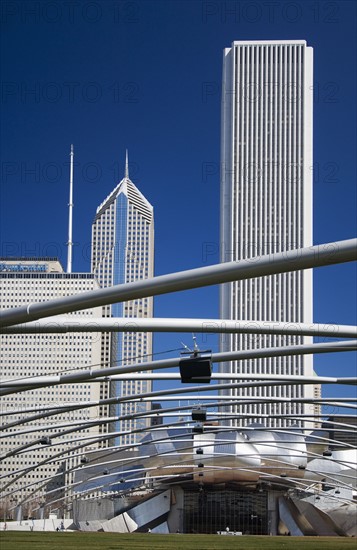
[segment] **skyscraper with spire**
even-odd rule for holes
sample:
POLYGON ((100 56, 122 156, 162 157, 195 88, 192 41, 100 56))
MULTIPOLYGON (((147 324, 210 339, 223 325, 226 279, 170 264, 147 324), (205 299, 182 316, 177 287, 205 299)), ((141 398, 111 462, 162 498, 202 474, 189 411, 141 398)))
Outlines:
MULTIPOLYGON (((92 271, 96 276, 101 287, 108 287, 114 285, 128 283, 152 277, 154 265, 154 215, 152 206, 130 179, 129 172, 128 153, 126 152, 125 172, 124 177, 97 209, 92 228, 92 271)), ((110 334, 103 340, 102 361, 107 364, 118 365, 128 365, 151 360, 152 348, 152 334, 139 332, 110 334)), ((136 318, 134 317, 151 317, 153 313, 153 298, 149 297, 104 307, 104 316, 136 318)), ((108 389, 103 386, 102 395, 105 399, 108 394, 119 396, 137 395, 151 391, 151 382, 144 380, 114 382, 108 389)), ((115 431, 123 433, 115 442, 124 445, 132 445, 142 436, 134 431, 146 426, 148 421, 139 419, 117 421, 114 426, 115 431)), ((127 415, 142 411, 146 404, 126 402, 116 409, 116 415, 127 415)))

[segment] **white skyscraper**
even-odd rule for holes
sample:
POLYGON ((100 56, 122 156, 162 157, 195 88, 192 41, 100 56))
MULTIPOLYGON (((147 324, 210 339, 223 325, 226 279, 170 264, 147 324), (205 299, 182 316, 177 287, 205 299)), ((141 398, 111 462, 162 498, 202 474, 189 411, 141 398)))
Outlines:
MULTIPOLYGON (((99 400, 100 384, 88 382, 49 386, 1 396, 2 413, 12 413, 2 417, 3 440, 1 446, 2 485, 3 513, 36 491, 35 498, 24 505, 23 511, 29 513, 39 507, 40 497, 52 489, 61 488, 72 481, 73 467, 78 466, 83 448, 72 456, 71 449, 79 437, 91 436, 96 437, 100 431, 99 426, 85 427, 85 423, 99 420, 97 408, 86 408, 69 411, 45 418, 38 418, 21 425, 13 424, 58 407, 99 400), (80 432, 67 433, 69 428, 83 424, 80 432), (45 445, 39 444, 39 439, 48 437, 53 444, 45 445), (52 461, 51 456, 65 453, 52 461), (63 467, 68 458, 67 468, 63 467)), ((1 351, 0 360, 2 382, 13 379, 20 380, 45 375, 49 376, 88 369, 100 363, 101 349, 101 334, 70 332, 62 333, 0 334, 1 351)), ((16 308, 31 303, 46 301, 100 288, 92 274, 66 274, 57 258, 0 258, 0 309, 16 308)), ((101 307, 71 313, 74 319, 89 319, 101 316, 101 307)), ((52 500, 57 500, 52 492, 43 498, 48 504, 47 513, 52 500)), ((98 449, 98 443, 87 448, 98 449)))
MULTIPOLYGON (((108 287, 113 285, 132 282, 153 276, 154 254, 154 223, 153 208, 129 178, 128 161, 126 156, 125 176, 98 208, 92 227, 92 270, 102 287, 108 287)), ((114 365, 128 365, 152 360, 152 333, 129 332, 108 335, 104 343, 102 361, 114 365)), ((114 305, 104 308, 104 315, 115 317, 151 317, 153 313, 153 298, 149 297, 114 305)), ((114 427, 116 431, 127 432, 116 443, 131 445, 143 436, 133 431, 150 425, 147 420, 137 418, 118 421, 114 427)), ((111 395, 121 396, 136 395, 151 391, 151 382, 144 380, 116 382, 108 390, 111 395)), ((116 409, 116 414, 127 415, 146 410, 146 404, 129 402, 116 409)))
MULTIPOLYGON (((312 196, 313 50, 302 40, 272 41, 237 41, 224 51, 222 102, 221 159, 221 262, 232 261, 270 254, 273 259, 275 253, 312 245, 312 196)), ((221 285, 221 318, 243 320, 261 320, 312 323, 312 271, 305 270, 221 285)), ((306 375, 313 375, 312 356, 299 357, 264 359, 231 363, 221 366, 224 372, 306 375)), ((293 423, 294 419, 285 418, 287 414, 312 414, 317 411, 311 404, 284 403, 250 404, 233 410, 249 415, 242 423, 255 421, 277 426, 293 423)), ((309 398, 319 393, 319 387, 295 385, 245 389, 238 392, 235 388, 226 392, 233 397, 278 399, 309 398)), ((232 335, 222 338, 221 350, 240 350, 312 342, 308 337, 280 337, 232 335)))

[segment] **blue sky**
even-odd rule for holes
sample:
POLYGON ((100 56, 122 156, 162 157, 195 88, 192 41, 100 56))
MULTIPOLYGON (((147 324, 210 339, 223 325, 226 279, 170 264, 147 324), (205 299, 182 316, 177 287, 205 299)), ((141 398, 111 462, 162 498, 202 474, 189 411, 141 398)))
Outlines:
MULTIPOLYGON (((4 1, 1 6, 2 34, 2 108, 1 255, 58 255, 66 266, 66 258, 69 150, 72 142, 75 150, 74 231, 74 271, 89 271, 91 225, 96 208, 124 175, 125 150, 129 149, 130 177, 155 208, 156 257, 155 274, 163 274, 218 262, 218 253, 206 257, 204 251, 207 244, 219 245, 220 92, 223 50, 235 40, 262 39, 305 39, 314 49, 314 177, 314 244, 355 237, 356 230, 356 5, 354 1, 271 2, 259 1, 85 1, 4 1)), ((356 324, 356 268, 352 264, 315 270, 314 322, 356 324)), ((155 316, 218 317, 218 289, 210 288, 161 297, 155 300, 155 316)), ((315 359, 316 371, 322 375, 356 376, 356 356, 352 354, 333 354, 315 359)), ((170 335, 155 337, 155 352, 180 347, 181 339, 190 345, 191 335, 170 335)), ((216 349, 216 338, 210 336, 205 343, 216 349)), ((329 395, 343 390, 329 388, 329 395)), ((354 396, 355 389, 342 391, 354 396)))

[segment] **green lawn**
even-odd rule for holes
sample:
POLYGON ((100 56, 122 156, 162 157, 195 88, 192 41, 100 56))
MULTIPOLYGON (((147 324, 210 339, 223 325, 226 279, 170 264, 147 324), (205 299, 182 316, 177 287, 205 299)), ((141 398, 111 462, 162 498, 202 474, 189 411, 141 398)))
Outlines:
POLYGON ((330 537, 278 537, 199 535, 184 535, 178 534, 166 535, 144 534, 90 533, 69 533, 13 532, 0 532, 0 550, 7 550, 111 550, 146 549, 155 550, 213 550, 240 549, 277 550, 285 548, 289 550, 333 550, 356 549, 356 539, 352 538, 330 537))

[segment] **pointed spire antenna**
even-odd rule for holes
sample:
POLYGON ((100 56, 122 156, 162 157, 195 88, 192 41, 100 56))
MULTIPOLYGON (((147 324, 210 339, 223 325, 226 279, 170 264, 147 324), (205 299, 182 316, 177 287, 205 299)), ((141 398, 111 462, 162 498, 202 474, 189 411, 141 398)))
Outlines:
POLYGON ((126 149, 126 153, 125 168, 125 178, 128 179, 129 179, 129 171, 128 154, 128 149, 126 149))
POLYGON ((67 267, 67 273, 72 273, 72 244, 73 246, 72 237, 73 211, 73 161, 74 155, 73 148, 73 144, 71 144, 70 157, 70 185, 69 202, 68 207, 69 205, 69 212, 68 235, 68 241, 67 246, 68 244, 67 267))

